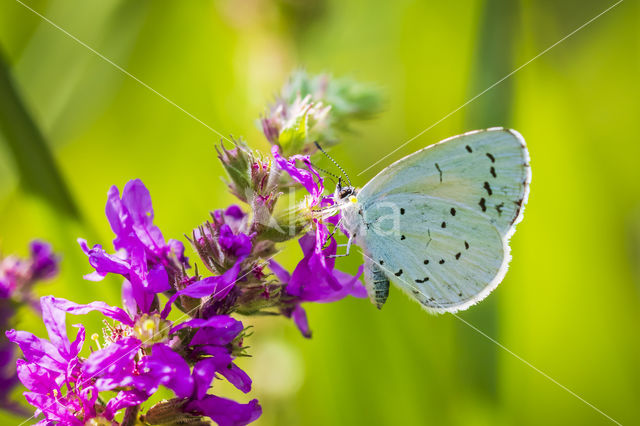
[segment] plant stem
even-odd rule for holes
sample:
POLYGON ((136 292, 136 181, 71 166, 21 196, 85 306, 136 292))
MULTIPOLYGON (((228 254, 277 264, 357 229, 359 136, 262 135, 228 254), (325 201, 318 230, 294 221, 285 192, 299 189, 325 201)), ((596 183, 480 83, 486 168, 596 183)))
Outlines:
POLYGON ((127 407, 122 421, 121 426, 133 426, 137 424, 138 422, 138 415, 140 410, 140 406, 136 404, 136 406, 127 407))

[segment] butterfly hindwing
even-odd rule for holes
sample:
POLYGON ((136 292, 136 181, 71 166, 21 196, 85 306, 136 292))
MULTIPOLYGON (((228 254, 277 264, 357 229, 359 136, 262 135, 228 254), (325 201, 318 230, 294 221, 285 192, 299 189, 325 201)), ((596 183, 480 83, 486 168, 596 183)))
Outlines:
POLYGON ((463 205, 445 201, 422 194, 397 193, 386 196, 387 203, 375 203, 367 212, 365 220, 369 225, 363 248, 365 252, 380 268, 391 281, 431 311, 440 312, 463 309, 485 297, 499 282, 504 274, 508 260, 508 254, 502 238, 497 229, 481 214, 463 205), (396 224, 390 210, 392 205, 403 206, 396 224))

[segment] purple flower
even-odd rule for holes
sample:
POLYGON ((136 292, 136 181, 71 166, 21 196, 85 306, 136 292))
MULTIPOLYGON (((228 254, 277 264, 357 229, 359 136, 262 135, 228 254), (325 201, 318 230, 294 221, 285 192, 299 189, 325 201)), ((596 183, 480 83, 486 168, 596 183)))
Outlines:
MULTIPOLYGON (((315 230, 306 234, 298 240, 303 252, 303 258, 298 264, 291 275, 273 260, 270 261, 270 268, 281 282, 286 284, 286 293, 292 297, 293 302, 282 309, 283 314, 292 318, 302 333, 306 338, 311 335, 304 309, 300 306, 300 302, 313 302, 326 303, 339 300, 349 295, 362 298, 367 296, 366 288, 357 280, 362 272, 362 265, 355 277, 334 269, 337 246, 335 239, 331 237, 329 246, 323 248, 329 237, 329 231, 326 225, 316 218, 311 218, 315 230)), ((311 164, 308 156, 297 155, 287 159, 279 155, 278 146, 272 146, 272 153, 277 165, 289 174, 291 178, 300 183, 309 193, 311 197, 311 207, 317 206, 321 208, 334 204, 332 198, 321 196, 324 189, 323 180, 311 164), (296 164, 296 159, 305 163, 306 169, 298 168, 296 164)), ((336 226, 340 217, 337 215, 323 220, 336 226)))
POLYGON ((201 415, 208 416, 220 426, 232 426, 245 425, 254 421, 260 417, 262 410, 256 399, 251 400, 248 404, 243 404, 230 400, 212 395, 206 395, 201 399, 188 402, 185 407, 185 411, 197 415, 201 415))
POLYGON ((131 294, 137 305, 143 312, 149 312, 157 294, 170 289, 169 277, 163 265, 154 265, 153 269, 149 270, 145 252, 138 246, 131 252, 129 258, 123 258, 116 255, 107 254, 100 245, 96 244, 92 248, 88 247, 85 240, 79 239, 78 241, 82 249, 88 257, 90 265, 95 269, 94 273, 85 276, 85 278, 95 281, 101 280, 109 273, 122 275, 131 286, 131 294))
POLYGON ((281 266, 271 259, 269 266, 271 270, 281 282, 286 283, 286 292, 291 296, 293 301, 292 305, 282 310, 285 315, 292 318, 302 333, 306 338, 311 336, 305 312, 299 303, 310 302, 325 303, 337 301, 349 295, 360 298, 367 298, 367 291, 359 280, 363 268, 361 265, 356 276, 352 276, 341 271, 334 269, 335 259, 329 256, 335 255, 337 246, 335 240, 332 239, 330 244, 326 249, 319 248, 317 242, 319 238, 323 241, 327 238, 322 231, 319 237, 313 231, 298 239, 303 252, 303 257, 291 275, 281 266))
POLYGON ((114 246, 119 252, 114 255, 108 254, 99 244, 89 248, 85 240, 78 240, 82 249, 89 258, 89 261, 95 272, 84 277, 96 281, 100 280, 109 273, 122 275, 130 285, 129 292, 142 312, 148 312, 157 299, 156 294, 170 290, 172 282, 182 281, 184 270, 189 267, 188 260, 184 255, 184 247, 180 241, 171 240, 167 243, 158 227, 153 224, 154 215, 149 192, 140 179, 128 181, 124 188, 121 199, 117 187, 113 186, 109 191, 106 207, 106 215, 115 234, 114 246))
POLYGON ((324 188, 324 183, 322 178, 316 170, 312 166, 310 162, 309 156, 295 155, 287 159, 279 154, 279 147, 275 144, 272 148, 272 154, 278 167, 288 173, 290 177, 302 185, 309 193, 313 199, 312 205, 319 204, 324 188), (306 169, 296 167, 296 161, 301 160, 305 165, 306 169))
MULTIPOLYGON (((15 365, 15 346, 7 338, 4 334, 0 336, 0 408, 11 411, 19 415, 25 414, 24 409, 16 403, 12 402, 9 398, 12 390, 19 382, 16 372, 15 365)), ((0 299, 0 329, 6 330, 10 328, 10 324, 13 316, 15 314, 15 310, 10 300, 6 299, 0 299)))
POLYGON ((116 236, 114 243, 115 250, 124 249, 130 253, 136 251, 138 244, 143 247, 149 262, 168 265, 175 261, 179 264, 187 265, 188 260, 184 255, 184 246, 179 241, 171 240, 166 243, 160 229, 153 224, 154 213, 150 193, 140 179, 128 181, 123 190, 122 199, 116 186, 112 186, 108 193, 108 199, 105 210, 108 219, 112 229, 116 236))
MULTIPOLYGON (((98 395, 98 390, 91 379, 84 374, 81 361, 78 356, 85 339, 85 329, 80 325, 75 325, 79 330, 76 338, 73 342, 69 340, 66 330, 65 312, 56 306, 56 300, 50 296, 41 298, 42 315, 50 340, 41 339, 28 332, 12 330, 7 331, 6 335, 9 340, 19 345, 25 357, 17 361, 17 373, 20 380, 29 391, 23 394, 29 403, 37 408, 36 415, 43 413, 45 423, 56 422, 72 425, 83 425, 86 421, 98 417, 95 406, 98 395)), ((123 400, 117 403, 110 404, 99 416, 111 421, 115 412, 127 406, 127 401, 123 400)))
POLYGON ((0 298, 8 298, 16 295, 20 301, 29 301, 29 293, 33 285, 38 281, 50 279, 57 275, 58 271, 59 257, 53 253, 51 247, 48 243, 39 240, 35 240, 30 243, 30 255, 29 259, 21 259, 15 256, 9 256, 3 259, 0 263, 0 298))
MULTIPOLYGON (((240 268, 241 259, 234 267, 221 276, 209 277, 194 283, 172 296, 161 313, 143 309, 139 305, 128 314, 125 310, 98 301, 83 305, 63 299, 51 299, 51 303, 62 312, 74 314, 85 314, 91 311, 98 311, 121 324, 110 326, 105 336, 105 346, 93 352, 82 365, 82 372, 85 376, 95 378, 95 386, 98 391, 102 391, 125 387, 132 387, 147 398, 155 392, 159 386, 164 386, 174 391, 179 398, 185 398, 206 393, 215 374, 219 373, 240 389, 246 392, 250 389, 251 381, 245 373, 233 364, 229 346, 243 330, 242 323, 227 316, 219 316, 206 319, 192 319, 173 327, 171 322, 166 319, 175 300, 180 296, 200 298, 205 296, 222 299, 234 285, 240 268), (203 382, 202 367, 194 369, 194 378, 185 357, 174 350, 173 346, 181 347, 179 331, 185 328, 195 329, 187 345, 197 347, 199 363, 204 363, 211 375, 208 382, 203 382)), ((125 305, 135 305, 136 300, 127 300, 130 296, 124 291, 125 305)))
POLYGON ((52 278, 58 273, 59 258, 53 252, 50 244, 39 240, 35 240, 30 244, 31 260, 31 270, 33 279, 38 280, 44 280, 52 278))
POLYGON ((243 212, 238 206, 232 205, 224 211, 219 209, 211 213, 212 221, 205 223, 193 231, 193 239, 190 240, 207 267, 211 272, 218 273, 226 270, 236 264, 238 259, 245 258, 250 255, 253 249, 252 239, 256 234, 249 231, 248 215, 243 212))

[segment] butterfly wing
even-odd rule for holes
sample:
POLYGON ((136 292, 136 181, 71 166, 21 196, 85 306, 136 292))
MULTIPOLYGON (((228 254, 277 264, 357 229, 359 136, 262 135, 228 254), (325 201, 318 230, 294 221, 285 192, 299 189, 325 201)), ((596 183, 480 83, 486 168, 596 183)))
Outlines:
POLYGON ((360 191, 357 198, 362 212, 363 232, 356 236, 356 241, 373 262, 377 262, 390 279, 429 310, 436 312, 455 311, 464 309, 484 298, 497 286, 504 276, 510 259, 508 241, 516 223, 521 219, 530 181, 529 157, 523 139, 517 132, 501 128, 473 132, 451 138, 406 157, 386 168, 360 191))
POLYGON ((358 194, 358 199, 363 203, 374 203, 385 198, 389 194, 405 192, 425 194, 466 206, 486 216, 502 235, 508 235, 522 216, 522 211, 528 195, 528 188, 531 178, 528 153, 522 136, 517 131, 501 128, 495 128, 471 132, 450 138, 416 152, 392 164, 372 179, 358 194))

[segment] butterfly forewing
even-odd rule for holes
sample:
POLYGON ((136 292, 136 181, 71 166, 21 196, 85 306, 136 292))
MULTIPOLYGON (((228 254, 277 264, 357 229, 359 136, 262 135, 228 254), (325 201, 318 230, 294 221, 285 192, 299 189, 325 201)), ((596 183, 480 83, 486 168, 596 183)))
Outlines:
POLYGON ((507 235, 519 218, 523 205, 526 201, 530 179, 529 157, 522 137, 513 130, 499 128, 472 132, 451 138, 426 148, 400 160, 388 167, 368 183, 361 191, 358 197, 366 210, 371 203, 376 203, 392 193, 420 193, 462 204, 485 215, 496 227, 502 235, 507 235))
POLYGON ((410 155, 389 166, 367 184, 357 195, 363 232, 356 236, 356 241, 373 261, 378 262, 391 280, 430 310, 440 312, 464 309, 485 297, 502 279, 506 271, 509 259, 508 239, 522 215, 522 210, 527 198, 530 179, 529 157, 522 137, 515 131, 498 128, 473 132, 451 138, 410 155), (393 208, 395 215, 390 215, 393 208))

